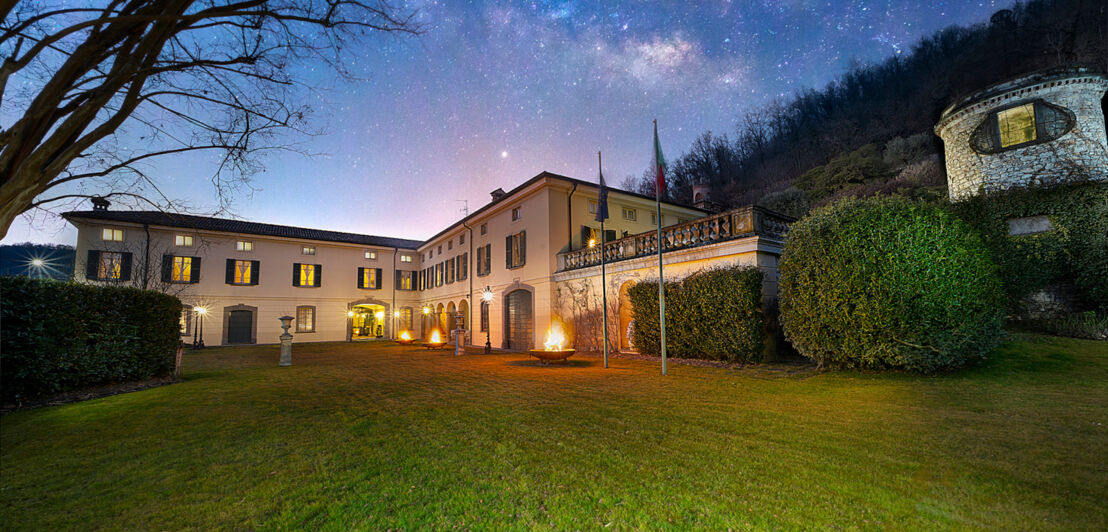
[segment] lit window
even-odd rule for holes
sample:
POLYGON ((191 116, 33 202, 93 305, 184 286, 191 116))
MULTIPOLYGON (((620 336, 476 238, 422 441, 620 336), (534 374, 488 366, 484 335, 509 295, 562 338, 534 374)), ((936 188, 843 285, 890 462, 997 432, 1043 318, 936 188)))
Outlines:
POLYGON ((485 223, 480 225, 480 235, 486 235, 487 233, 487 223, 485 223))
POLYGON ((316 248, 314 247, 308 246, 304 246, 302 249, 302 254, 305 255, 315 255, 316 253, 316 248))
POLYGON ((314 332, 314 321, 315 307, 309 306, 301 306, 296 308, 296 328, 297 332, 314 332))
POLYGON ((631 209, 624 207, 622 209, 622 213, 623 219, 631 221, 635 221, 637 218, 637 214, 635 209, 631 209))
POLYGON ((193 246, 193 237, 188 235, 175 235, 175 245, 183 247, 189 247, 193 246))
POLYGON ((180 329, 180 335, 185 336, 191 334, 191 317, 193 313, 193 307, 186 305, 182 305, 181 314, 179 319, 180 329))
POLYGON ((397 284, 397 290, 405 290, 409 291, 414 289, 413 285, 414 281, 413 281, 415 272, 409 271, 397 270, 396 274, 397 284))
POLYGON ((524 266, 526 258, 525 232, 520 232, 509 237, 510 244, 508 248, 508 252, 507 263, 509 268, 514 268, 524 266))
POLYGON ((379 288, 377 276, 377 268, 362 268, 362 286, 365 288, 379 288))
POLYGON ((400 258, 400 262, 409 263, 413 262, 412 261, 412 256, 410 255, 401 255, 400 258))
POLYGON ((1029 103, 1024 105, 1001 111, 997 113, 997 120, 1000 139, 1000 144, 1002 148, 1034 141, 1036 137, 1036 131, 1034 103, 1029 103))
POLYGON ((300 264, 299 286, 315 286, 315 280, 316 276, 315 265, 307 264, 300 264))
POLYGON ((99 252, 100 260, 98 270, 98 279, 117 280, 121 278, 122 268, 122 253, 114 252, 99 252))
POLYGON ((589 200, 588 203, 588 213, 591 214, 595 214, 597 211, 597 207, 598 205, 596 201, 589 200))
POLYGON ((104 228, 102 231, 102 240, 107 241, 116 241, 120 242, 123 241, 123 229, 116 229, 104 228))
POLYGON ((171 274, 171 281, 176 282, 190 282, 192 273, 192 257, 185 257, 175 256, 173 258, 171 274))
POLYGON ((365 251, 364 254, 364 258, 370 260, 376 260, 377 258, 377 253, 374 251, 365 251))
POLYGON ((459 245, 464 245, 465 243, 465 235, 463 232, 459 237, 459 245))
POLYGON ((512 209, 511 215, 511 219, 514 221, 519 220, 521 217, 521 207, 517 207, 512 209))
POLYGON ((252 261, 236 260, 234 268, 234 276, 233 278, 234 284, 247 285, 252 284, 253 276, 252 261))
POLYGON ((412 316, 413 312, 411 307, 404 307, 400 309, 399 327, 403 330, 408 330, 412 329, 412 316))
POLYGON ((253 248, 253 243, 250 241, 236 241, 236 250, 242 252, 252 252, 253 248))

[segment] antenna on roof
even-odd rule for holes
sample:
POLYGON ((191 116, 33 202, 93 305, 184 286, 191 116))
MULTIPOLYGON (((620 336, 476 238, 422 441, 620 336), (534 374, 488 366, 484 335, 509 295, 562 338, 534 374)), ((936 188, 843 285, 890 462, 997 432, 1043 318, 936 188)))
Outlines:
POLYGON ((463 206, 462 210, 464 214, 464 218, 468 216, 469 212, 468 207, 468 200, 462 199, 456 199, 455 201, 463 202, 463 206))

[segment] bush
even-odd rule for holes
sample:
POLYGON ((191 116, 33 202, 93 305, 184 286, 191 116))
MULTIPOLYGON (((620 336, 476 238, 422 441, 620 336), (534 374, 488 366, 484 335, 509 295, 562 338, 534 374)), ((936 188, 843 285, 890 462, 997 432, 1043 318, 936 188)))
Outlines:
POLYGON ((809 199, 815 203, 836 193, 862 184, 875 181, 882 182, 886 181, 895 175, 884 162, 880 151, 875 144, 868 144, 852 152, 836 157, 825 165, 811 169, 796 179, 795 185, 806 192, 809 199))
POLYGON ((1024 320, 1015 322, 1015 326, 1021 329, 1061 336, 1097 340, 1108 340, 1108 313, 1098 313, 1091 311, 1049 318, 1024 320))
POLYGON ((179 323, 181 304, 177 297, 133 288, 99 286, 22 277, 0 277, 0 321, 3 325, 3 333, 0 337, 0 394, 5 402, 28 399, 103 384, 140 380, 172 373, 175 363, 175 353, 180 340, 179 323))
MULTIPOLYGON (((667 352, 670 356, 729 361, 750 361, 760 358, 763 346, 764 322, 761 306, 763 274, 758 268, 739 266, 702 270, 679 281, 667 281, 665 285, 667 334, 667 352)), ((631 341, 641 353, 660 355, 658 287, 655 281, 638 283, 628 290, 635 325, 631 341)))
POLYGON ((950 205, 953 212, 980 232, 1000 270, 1010 310, 1014 313, 1023 313, 1023 301, 1029 295, 1048 287, 1072 283, 1081 299, 1079 307, 1108 311, 1108 184, 1089 181, 1044 188, 1021 188, 981 195, 950 205), (1044 233, 1010 236, 1008 219, 1046 215, 1054 229, 1044 233))
POLYGON ((795 218, 799 218, 807 214, 811 207, 807 195, 801 190, 794 187, 789 187, 787 189, 765 195, 762 199, 757 202, 759 205, 776 212, 795 218))
POLYGON ((874 368, 901 368, 924 372, 959 367, 972 358, 982 357, 997 345, 1004 321, 1003 292, 988 251, 975 233, 955 217, 936 207, 900 198, 881 198, 868 200, 847 200, 816 211, 792 225, 780 263, 781 319, 786 337, 801 354, 822 364, 874 368))

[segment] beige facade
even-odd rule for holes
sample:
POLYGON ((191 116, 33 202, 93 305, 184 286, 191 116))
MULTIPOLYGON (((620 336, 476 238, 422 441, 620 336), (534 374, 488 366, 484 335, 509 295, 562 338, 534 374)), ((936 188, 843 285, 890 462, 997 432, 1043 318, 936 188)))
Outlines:
MULTIPOLYGON (((100 210, 75 212, 65 215, 78 229, 76 279, 97 282, 118 282, 177 294, 188 307, 204 307, 203 336, 206 345, 279 342, 281 315, 293 316, 294 341, 337 341, 365 338, 395 338, 402 330, 424 339, 435 329, 441 334, 454 329, 460 316, 468 345, 520 350, 542 345, 551 322, 558 319, 574 331, 573 316, 580 316, 588 303, 570 296, 587 285, 599 291, 599 269, 590 262, 603 247, 610 258, 609 294, 618 310, 621 291, 631 282, 656 275, 656 204, 653 199, 612 189, 608 196, 609 215, 603 236, 595 219, 599 191, 597 185, 544 172, 509 192, 495 192, 493 201, 423 242, 197 217, 179 217, 157 213, 100 210), (104 281, 96 278, 112 267, 111 253, 129 254, 129 280, 104 281), (411 272, 411 286, 397 283, 397 272, 411 272), (481 319, 486 289, 491 295, 485 320, 481 319), (176 256, 191 258, 187 275, 176 256), (306 278, 302 266, 312 266, 306 278)), ((776 298, 776 262, 785 223, 749 209, 708 216, 698 209, 663 203, 662 208, 667 278, 680 277, 711 265, 741 263, 763 268, 767 273, 766 297, 776 298)), ((581 336, 570 340, 586 348, 597 342, 582 321, 581 336)), ((198 334, 194 321, 186 321, 182 337, 189 343, 198 334)))

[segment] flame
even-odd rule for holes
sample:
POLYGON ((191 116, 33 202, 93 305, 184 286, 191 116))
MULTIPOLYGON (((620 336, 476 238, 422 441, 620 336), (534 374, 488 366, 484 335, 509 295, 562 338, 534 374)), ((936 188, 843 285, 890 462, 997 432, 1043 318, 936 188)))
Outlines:
POLYGON ((412 340, 411 339, 411 337, 408 331, 402 331, 400 334, 400 339, 406 341, 412 340))
POLYGON ((430 343, 440 343, 441 341, 439 333, 437 330, 433 330, 430 337, 430 343))
POLYGON ((562 351, 565 343, 565 338, 559 323, 555 321, 551 324, 544 346, 547 351, 562 351))

